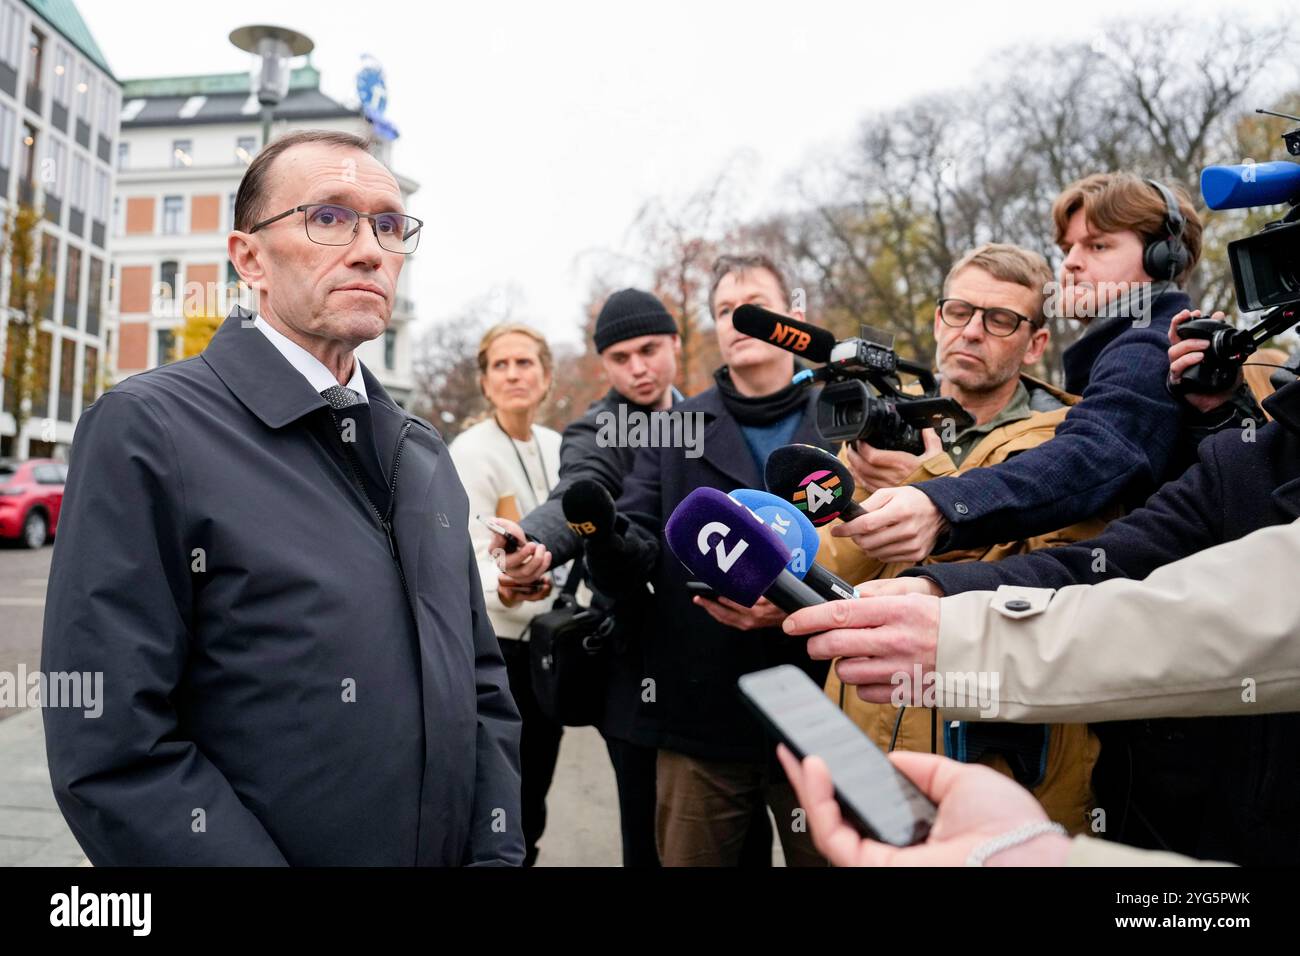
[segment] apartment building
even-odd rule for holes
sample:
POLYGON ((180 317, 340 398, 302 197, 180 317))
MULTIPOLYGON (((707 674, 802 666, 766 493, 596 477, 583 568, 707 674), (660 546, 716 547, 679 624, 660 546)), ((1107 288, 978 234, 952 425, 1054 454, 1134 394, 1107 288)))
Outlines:
MULTIPOLYGON (((7 223, 20 202, 42 211, 38 238, 41 266, 54 277, 53 290, 41 301, 36 354, 41 361, 34 377, 37 386, 24 402, 6 375, 0 400, 0 453, 21 457, 65 454, 78 416, 104 388, 106 295, 111 254, 110 205, 114 187, 112 162, 118 141, 121 88, 72 0, 0 0, 0 204, 7 223)), ((6 330, 0 341, 9 343, 8 324, 14 314, 5 295, 0 312, 6 330)), ((0 281, 8 290, 10 264, 6 256, 0 281)))

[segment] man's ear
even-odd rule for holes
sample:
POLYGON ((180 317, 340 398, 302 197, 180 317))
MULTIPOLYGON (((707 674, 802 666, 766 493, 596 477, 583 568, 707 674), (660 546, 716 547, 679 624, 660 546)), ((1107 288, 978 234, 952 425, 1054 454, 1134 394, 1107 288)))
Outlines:
POLYGON ((680 359, 682 352, 682 346, 680 334, 674 333, 672 336, 672 347, 674 355, 677 359, 680 359))
POLYGON ((1031 366, 1040 360, 1050 339, 1050 330, 1046 326, 1034 329, 1031 335, 1028 347, 1022 359, 1022 365, 1031 366))
POLYGON ((246 232, 232 231, 228 237, 228 256, 241 280, 253 290, 260 291, 265 277, 260 248, 258 241, 246 232))

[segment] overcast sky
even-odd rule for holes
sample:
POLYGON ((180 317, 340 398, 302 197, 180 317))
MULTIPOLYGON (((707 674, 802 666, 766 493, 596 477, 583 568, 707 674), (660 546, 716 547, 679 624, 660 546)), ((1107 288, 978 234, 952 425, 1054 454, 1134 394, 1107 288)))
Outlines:
MULTIPOLYGON (((556 339, 574 340, 598 250, 624 250, 637 211, 651 198, 681 196, 706 185, 730 164, 743 169, 745 213, 757 213, 789 202, 784 184, 790 171, 820 154, 845 148, 864 115, 906 102, 918 93, 967 85, 987 53, 1013 44, 1092 37, 1110 18, 1169 12, 1169 3, 1134 0, 875 3, 707 0, 629 4, 602 2, 483 2, 450 4, 388 0, 235 0, 177 5, 173 0, 76 0, 118 79, 244 70, 250 59, 226 40, 233 27, 255 22, 287 26, 311 36, 324 90, 339 99, 355 96, 354 79, 362 54, 377 56, 386 70, 390 117, 401 130, 394 166, 422 184, 409 210, 427 221, 410 286, 423 324, 449 317, 496 289, 514 303, 516 316, 533 322, 556 339)), ((1253 18, 1300 9, 1296 2, 1254 0, 1248 5, 1181 0, 1176 9, 1191 16, 1244 5, 1253 18)))

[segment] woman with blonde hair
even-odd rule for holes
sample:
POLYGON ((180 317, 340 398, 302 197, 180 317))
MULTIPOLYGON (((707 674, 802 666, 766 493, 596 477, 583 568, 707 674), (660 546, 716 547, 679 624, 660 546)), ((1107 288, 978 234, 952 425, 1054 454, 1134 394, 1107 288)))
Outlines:
POLYGON ((522 827, 526 845, 525 866, 534 864, 546 816, 545 800, 558 754, 562 727, 541 712, 533 692, 530 674, 528 634, 532 618, 549 610, 554 600, 550 576, 541 579, 535 591, 498 585, 498 564, 490 549, 492 531, 473 516, 507 518, 516 522, 546 500, 558 477, 561 436, 553 430, 533 424, 551 385, 553 360, 547 342, 539 332, 521 323, 502 323, 485 332, 478 349, 479 384, 492 409, 488 417, 460 434, 450 445, 451 455, 469 499, 470 535, 476 555, 488 613, 505 658, 511 690, 521 714, 522 827))

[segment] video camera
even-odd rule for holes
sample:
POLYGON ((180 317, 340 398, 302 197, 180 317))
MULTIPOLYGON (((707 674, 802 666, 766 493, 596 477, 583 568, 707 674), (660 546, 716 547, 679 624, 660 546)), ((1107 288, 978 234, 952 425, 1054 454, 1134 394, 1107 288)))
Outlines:
MULTIPOLYGON (((1176 389, 1180 392, 1216 393, 1230 389, 1247 357, 1271 337, 1300 324, 1300 164, 1288 161, 1205 167, 1201 175, 1201 192, 1208 206, 1215 210, 1256 207, 1287 202, 1291 207, 1281 220, 1270 222, 1258 233, 1229 243, 1227 248, 1238 306, 1243 311, 1268 310, 1255 326, 1241 331, 1222 321, 1205 318, 1183 322, 1178 331, 1182 337, 1209 340, 1201 362, 1184 372, 1176 389)), ((1300 156, 1300 126, 1282 134, 1289 155, 1300 156)), ((1299 122, 1300 117, 1257 110, 1299 122)))
POLYGON ((826 441, 864 441, 876 448, 919 454, 924 452, 923 428, 940 428, 950 421, 958 429, 969 427, 975 420, 953 399, 940 396, 932 370, 899 357, 890 343, 870 340, 882 335, 864 327, 862 337, 837 340, 826 330, 747 303, 738 307, 733 315, 733 326, 741 333, 758 338, 813 361, 826 363, 820 368, 801 371, 793 378, 796 383, 826 382, 817 402, 817 427, 826 441), (915 376, 924 392, 920 396, 902 392, 900 373, 915 376))

